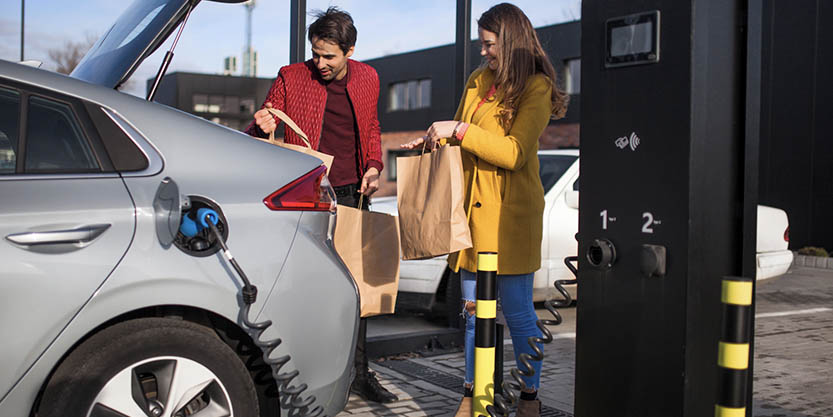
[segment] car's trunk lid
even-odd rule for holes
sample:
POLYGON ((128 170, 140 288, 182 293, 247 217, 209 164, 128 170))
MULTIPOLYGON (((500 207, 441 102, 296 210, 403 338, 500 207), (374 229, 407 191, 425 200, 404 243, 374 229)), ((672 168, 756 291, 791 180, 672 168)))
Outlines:
MULTIPOLYGON (((170 35, 186 15, 189 7, 196 5, 201 0, 135 0, 122 14, 108 31, 97 41, 69 76, 109 88, 117 88, 129 79, 138 66, 160 46, 170 35)), ((240 3, 245 0, 210 0, 228 3, 240 3)))

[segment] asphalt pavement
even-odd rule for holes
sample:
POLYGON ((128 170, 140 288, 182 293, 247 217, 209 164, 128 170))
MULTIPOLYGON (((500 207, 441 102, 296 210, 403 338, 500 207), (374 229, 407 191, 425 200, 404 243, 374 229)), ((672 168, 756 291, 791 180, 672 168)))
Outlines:
MULTIPOLYGON (((758 282, 755 343, 753 417, 833 417, 833 270, 793 266, 788 273, 780 277, 758 282)), ((378 375, 383 385, 399 396, 399 401, 389 404, 371 403, 352 394, 346 409, 336 417, 395 416, 452 416, 460 398, 464 363, 461 349, 439 354, 405 354, 373 361, 370 366, 378 375)), ((546 347, 540 394, 543 406, 542 416, 557 417, 572 416, 575 349, 575 308, 560 310, 565 320, 560 326, 550 327, 556 339, 546 347)), ((504 365, 506 373, 514 364, 511 345, 508 339, 505 344, 504 365)), ((548 312, 540 308, 539 317, 548 317, 548 312)))

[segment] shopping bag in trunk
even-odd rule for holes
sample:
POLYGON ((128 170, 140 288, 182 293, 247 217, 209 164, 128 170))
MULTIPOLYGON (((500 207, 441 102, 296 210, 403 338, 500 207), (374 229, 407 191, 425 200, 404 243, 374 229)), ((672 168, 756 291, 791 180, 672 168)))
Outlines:
POLYGON ((463 202, 465 197, 460 147, 445 145, 431 152, 417 156, 399 157, 396 162, 397 178, 397 196, 402 252, 403 259, 407 260, 428 258, 451 253, 472 247, 472 242, 466 214, 463 202))
POLYGON ((397 217, 384 213, 366 211, 338 204, 336 225, 333 239, 336 250, 352 274, 359 290, 361 302, 361 317, 366 317, 394 313, 399 281, 399 234, 397 217))
POLYGON ((311 145, 305 133, 292 121, 290 117, 280 110, 272 108, 266 108, 269 112, 277 117, 293 130, 303 141, 305 146, 290 144, 284 142, 283 140, 275 138, 274 131, 270 133, 268 139, 258 138, 257 139, 282 147, 304 153, 313 156, 322 160, 327 169, 328 174, 334 157, 330 155, 312 149, 311 145))

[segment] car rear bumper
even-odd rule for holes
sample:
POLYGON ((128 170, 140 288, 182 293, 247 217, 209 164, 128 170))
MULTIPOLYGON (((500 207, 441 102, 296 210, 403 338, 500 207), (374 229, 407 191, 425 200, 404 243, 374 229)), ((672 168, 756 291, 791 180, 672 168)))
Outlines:
POLYGON ((786 273, 793 261, 794 254, 789 250, 780 250, 782 251, 761 252, 756 255, 756 279, 760 280, 775 277, 786 273))

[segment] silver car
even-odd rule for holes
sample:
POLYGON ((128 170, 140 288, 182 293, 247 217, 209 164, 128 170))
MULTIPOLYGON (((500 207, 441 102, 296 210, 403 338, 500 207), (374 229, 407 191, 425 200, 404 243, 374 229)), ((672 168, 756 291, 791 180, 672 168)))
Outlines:
POLYGON ((358 294, 351 277, 332 247, 331 234, 335 221, 335 199, 319 159, 274 146, 194 116, 116 91, 141 61, 166 39, 196 2, 185 0, 137 0, 96 44, 71 77, 0 60, 0 335, 0 416, 275 416, 279 407, 311 415, 334 415, 346 405, 359 312, 358 294), (255 300, 247 280, 260 291, 255 300))

